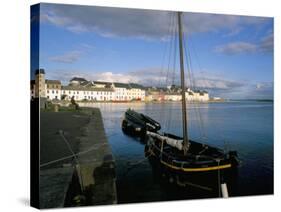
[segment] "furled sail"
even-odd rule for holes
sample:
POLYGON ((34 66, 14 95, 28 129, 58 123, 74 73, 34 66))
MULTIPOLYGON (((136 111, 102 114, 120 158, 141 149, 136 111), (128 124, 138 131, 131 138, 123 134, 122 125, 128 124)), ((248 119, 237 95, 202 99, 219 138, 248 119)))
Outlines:
POLYGON ((148 131, 147 130, 147 135, 150 135, 152 137, 160 140, 167 143, 167 144, 180 150, 183 150, 183 140, 179 140, 167 137, 167 136, 160 135, 160 134, 148 131))

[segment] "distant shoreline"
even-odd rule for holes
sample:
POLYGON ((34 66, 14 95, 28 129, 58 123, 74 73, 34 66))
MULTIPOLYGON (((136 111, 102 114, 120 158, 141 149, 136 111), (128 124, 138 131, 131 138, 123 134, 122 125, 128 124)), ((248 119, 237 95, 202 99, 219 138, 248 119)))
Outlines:
MULTIPOLYGON (((176 102, 180 103, 182 101, 75 101, 79 104, 90 104, 101 103, 122 104, 126 103, 125 104, 131 103, 136 104, 142 103, 140 104, 149 104, 176 103, 176 102)), ((200 101, 187 101, 188 104, 200 104, 217 103, 221 103, 240 102, 248 102, 246 101, 255 102, 274 102, 274 100, 266 99, 222 99, 218 100, 200 101)), ((64 105, 71 104, 71 102, 67 100, 52 100, 50 101, 54 104, 59 104, 64 105)))
POLYGON ((231 99, 228 101, 246 101, 261 102, 274 102, 274 100, 272 99, 231 99))

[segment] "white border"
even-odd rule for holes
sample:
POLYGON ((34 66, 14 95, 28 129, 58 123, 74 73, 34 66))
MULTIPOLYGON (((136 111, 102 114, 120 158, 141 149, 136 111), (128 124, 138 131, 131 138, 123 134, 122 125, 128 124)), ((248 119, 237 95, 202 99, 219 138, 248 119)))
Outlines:
MULTIPOLYGON (((1 151, 0 155, 1 159, 1 168, 0 205, 1 211, 28 211, 35 210, 28 206, 29 198, 29 87, 29 38, 29 27, 30 5, 39 2, 34 0, 28 1, 3 1, 1 5, 1 60, 1 72, 0 85, 1 91, 0 114, 1 126, 0 131, 1 151)), ((276 61, 280 56, 280 40, 281 36, 280 29, 280 5, 278 5, 278 0, 262 0, 258 1, 244 0, 237 0, 233 1, 225 0, 136 0, 61 0, 57 1, 53 0, 49 0, 48 3, 63 3, 138 8, 172 10, 181 10, 185 11, 248 15, 275 17, 275 72, 274 76, 275 84, 275 141, 274 145, 275 149, 275 195, 252 197, 233 198, 226 200, 221 199, 188 201, 167 202, 147 204, 136 204, 100 207, 89 207, 79 208, 79 210, 90 211, 94 210, 101 211, 108 211, 112 210, 121 211, 144 211, 148 210, 155 211, 212 211, 269 211, 276 210, 280 196, 280 160, 278 156, 280 152, 280 132, 277 127, 280 122, 280 94, 281 90, 280 85, 280 61, 276 61)), ((77 208, 66 209, 72 211, 77 211, 77 208)))

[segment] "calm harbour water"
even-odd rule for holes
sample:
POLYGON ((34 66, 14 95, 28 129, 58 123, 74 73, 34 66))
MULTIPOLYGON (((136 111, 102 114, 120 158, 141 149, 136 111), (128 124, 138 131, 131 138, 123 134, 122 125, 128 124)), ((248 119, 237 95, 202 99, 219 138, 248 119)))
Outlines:
MULTIPOLYGON (((189 135, 191 139, 200 141, 221 148, 237 150, 242 163, 238 170, 235 187, 231 189, 231 196, 257 195, 273 193, 273 102, 239 101, 232 101, 234 102, 212 103, 200 104, 197 108, 195 104, 188 105, 188 111, 189 135)), ((200 191, 194 192, 186 188, 180 188, 162 179, 160 175, 156 173, 151 164, 144 156, 144 145, 137 140, 128 136, 124 135, 121 129, 121 124, 124 113, 128 108, 132 108, 139 112, 146 114, 161 123, 163 131, 170 132, 178 135, 182 135, 181 120, 181 104, 178 102, 169 102, 165 103, 97 103, 85 104, 85 106, 99 107, 102 112, 105 128, 116 162, 118 200, 119 203, 144 202, 168 200, 204 198, 214 197, 200 191)))

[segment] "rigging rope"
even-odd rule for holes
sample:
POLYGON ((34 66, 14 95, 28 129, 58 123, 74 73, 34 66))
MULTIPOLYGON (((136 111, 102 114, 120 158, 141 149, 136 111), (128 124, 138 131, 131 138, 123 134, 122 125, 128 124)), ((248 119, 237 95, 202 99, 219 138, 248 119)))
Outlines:
MULTIPOLYGON (((174 82, 175 80, 176 61, 177 45, 177 32, 178 34, 177 30, 178 30, 176 23, 175 25, 173 37, 174 38, 173 43, 174 41, 173 45, 174 47, 173 52, 174 50, 173 56, 174 54, 173 61, 173 65, 171 73, 171 80, 170 85, 174 85, 176 83, 174 82)), ((172 107, 169 107, 168 114, 167 123, 168 121, 167 125, 167 129, 170 129, 171 125, 172 118, 171 120, 172 114, 172 107)), ((167 88, 168 84, 168 82, 166 86, 167 88)), ((175 18, 176 20, 176 17, 175 18)))
MULTIPOLYGON (((198 106, 194 109, 199 108, 196 110, 199 118, 200 128, 203 130, 201 130, 203 133, 203 137, 207 138, 205 133, 203 121, 201 113, 199 112, 200 110, 198 102, 195 102, 196 106, 198 106)), ((191 38, 189 38, 189 42, 191 47, 194 51, 197 61, 197 63, 199 67, 199 71, 203 73, 202 70, 201 66, 199 62, 198 55, 195 49, 192 44, 191 38)), ((224 139, 222 135, 222 133, 219 129, 219 135, 224 142, 224 150, 225 152, 228 148, 229 150, 229 142, 224 139)), ((190 75, 191 75, 190 79, 195 79, 192 70, 194 68, 191 68, 191 72, 190 75)), ((206 81, 204 77, 203 78, 203 87, 206 87, 206 81)), ((191 82, 193 90, 194 89, 196 89, 195 81, 194 83, 191 82)), ((189 58, 191 58, 190 54, 189 53, 189 58)), ((191 61, 191 59, 187 60, 190 61, 191 61)), ((185 51, 186 53, 186 48, 185 51)), ((214 127, 216 127, 215 125, 214 127)), ((192 64, 191 65, 192 67, 192 64)))
POLYGON ((164 45, 164 52, 161 64, 160 74, 160 78, 159 76, 157 84, 160 88, 164 82, 162 82, 161 78, 164 71, 164 61, 166 60, 166 56, 167 50, 169 47, 171 38, 170 33, 171 35, 172 29, 173 13, 170 13, 170 21, 168 26, 168 30, 167 32, 169 40, 169 41, 164 43, 167 45, 164 45))
MULTIPOLYGON (((196 86, 194 77, 192 69, 193 69, 191 61, 191 56, 189 51, 187 51, 187 47, 185 35, 183 37, 183 41, 186 61, 187 62, 186 64, 188 72, 189 77, 189 81, 191 90, 196 91, 196 86)), ((194 106, 195 118, 197 118, 199 128, 199 132, 201 136, 201 139, 206 138, 205 131, 204 133, 203 119, 202 119, 200 110, 199 106, 199 102, 193 99, 192 98, 192 102, 194 106)))
MULTIPOLYGON (((198 122, 199 124, 199 128, 201 132, 202 139, 205 138, 206 138, 206 136, 204 128, 204 124, 201 113, 200 108, 200 102, 198 101, 194 101, 195 103, 195 107, 194 107, 197 114, 196 118, 197 117, 199 118, 198 122)), ((190 53, 188 53, 190 64, 191 79, 193 80, 193 86, 196 91, 197 86, 196 88, 196 83, 194 75, 192 70, 193 70, 192 64, 191 61, 191 57, 190 53)), ((199 94, 200 96, 200 93, 199 94)))
MULTIPOLYGON (((193 38, 189 37, 189 45, 191 49, 192 47, 192 52, 194 52, 195 58, 195 60, 197 63, 200 73, 202 73, 201 77, 202 79, 202 86, 200 86, 206 88, 208 87, 206 81, 207 83, 207 80, 204 75, 203 72, 204 74, 202 67, 200 63, 199 57, 196 50, 195 45, 194 47, 192 39, 193 38)), ((224 135, 221 129, 222 128, 217 127, 217 126, 215 123, 212 127, 216 129, 220 138, 223 142, 223 149, 226 153, 230 148, 229 141, 225 139, 224 135)), ((204 130, 204 126, 203 124, 203 128, 204 130)))

